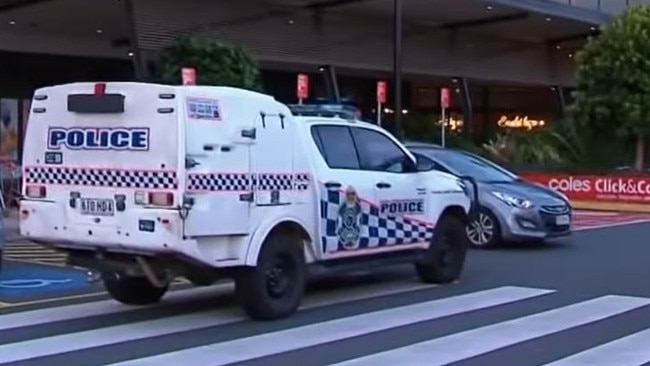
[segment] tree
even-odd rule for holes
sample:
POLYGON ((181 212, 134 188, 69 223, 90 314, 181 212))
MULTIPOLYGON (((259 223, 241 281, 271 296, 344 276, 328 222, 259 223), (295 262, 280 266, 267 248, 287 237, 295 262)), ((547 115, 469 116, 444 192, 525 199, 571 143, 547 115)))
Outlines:
POLYGON ((577 85, 574 102, 571 108, 571 116, 582 132, 601 142, 610 143, 614 137, 627 140, 631 139, 636 142, 635 169, 640 170, 644 168, 644 160, 647 140, 650 135, 650 6, 636 6, 629 9, 606 26, 602 27, 600 35, 589 40, 584 48, 576 55, 577 69, 577 85))
POLYGON ((218 41, 208 40, 186 36, 181 36, 169 47, 164 50, 160 59, 159 66, 160 76, 164 83, 177 84, 181 83, 181 68, 186 67, 192 67, 196 69, 197 77, 197 85, 230 86, 259 91, 262 89, 260 78, 260 72, 254 59, 245 49, 239 46, 226 44, 218 41))

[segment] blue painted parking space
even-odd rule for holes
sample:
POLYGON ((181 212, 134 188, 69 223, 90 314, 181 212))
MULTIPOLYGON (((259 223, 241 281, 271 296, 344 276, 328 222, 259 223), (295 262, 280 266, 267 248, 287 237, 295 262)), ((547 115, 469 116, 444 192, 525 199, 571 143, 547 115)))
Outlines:
POLYGON ((97 286, 87 283, 86 272, 78 269, 19 262, 5 261, 0 276, 0 302, 7 303, 18 303, 28 301, 63 297, 97 291, 97 286))

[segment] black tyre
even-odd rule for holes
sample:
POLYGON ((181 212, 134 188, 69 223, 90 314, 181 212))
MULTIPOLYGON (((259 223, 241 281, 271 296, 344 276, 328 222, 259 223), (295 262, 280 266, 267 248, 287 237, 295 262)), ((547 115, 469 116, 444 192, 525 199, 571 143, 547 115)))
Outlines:
POLYGON ((273 320, 288 317, 296 311, 304 294, 306 279, 304 254, 301 241, 297 238, 286 235, 274 235, 267 239, 264 243, 258 258, 258 263, 256 267, 247 267, 235 276, 236 294, 241 305, 250 318, 257 320, 273 320))
POLYGON ((167 291, 168 286, 161 288, 156 287, 149 282, 146 278, 142 277, 117 276, 113 274, 104 274, 103 281, 106 291, 110 294, 112 298, 122 303, 132 305, 144 305, 158 302, 167 291))
POLYGON ((486 209, 481 209, 478 214, 476 219, 468 223, 466 228, 466 232, 469 244, 474 248, 481 249, 487 249, 494 248, 500 245, 502 240, 500 224, 496 216, 490 211, 486 209))
POLYGON ((424 283, 448 283, 459 279, 464 266, 468 245, 465 230, 465 225, 462 219, 453 215, 445 215, 441 219, 436 227, 434 236, 424 257, 416 263, 416 270, 419 277, 424 283))

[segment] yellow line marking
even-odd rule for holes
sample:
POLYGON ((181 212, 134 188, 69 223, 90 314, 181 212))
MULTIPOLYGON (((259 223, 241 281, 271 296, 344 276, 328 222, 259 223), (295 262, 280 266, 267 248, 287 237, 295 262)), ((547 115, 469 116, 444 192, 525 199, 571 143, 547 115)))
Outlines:
POLYGON ((10 257, 19 258, 24 258, 43 259, 63 259, 67 258, 67 257, 54 254, 50 255, 46 254, 26 254, 22 253, 24 254, 6 254, 7 258, 12 258, 10 257))
POLYGON ((3 307, 12 308, 31 305, 49 303, 63 301, 76 299, 80 299, 94 297, 103 295, 107 295, 107 292, 101 291, 102 292, 97 292, 82 294, 65 296, 61 297, 55 297, 35 300, 13 303, 6 303, 0 302, 0 306, 3 307))
POLYGON ((61 252, 47 250, 29 249, 25 249, 19 248, 21 249, 11 248, 7 248, 5 251, 8 253, 49 253, 53 254, 66 255, 65 253, 61 253, 61 252))
POLYGON ((25 306, 37 304, 41 304, 50 302, 63 301, 68 300, 85 298, 97 296, 106 294, 106 292, 94 292, 92 293, 76 295, 70 295, 68 296, 51 298, 35 300, 15 303, 2 303, 7 307, 12 307, 25 306))
POLYGON ((53 262, 55 263, 45 262, 38 262, 33 260, 19 259, 15 259, 7 258, 7 260, 9 260, 25 264, 39 264, 60 268, 65 268, 83 270, 88 270, 82 267, 75 267, 69 266, 64 263, 59 263, 53 262))

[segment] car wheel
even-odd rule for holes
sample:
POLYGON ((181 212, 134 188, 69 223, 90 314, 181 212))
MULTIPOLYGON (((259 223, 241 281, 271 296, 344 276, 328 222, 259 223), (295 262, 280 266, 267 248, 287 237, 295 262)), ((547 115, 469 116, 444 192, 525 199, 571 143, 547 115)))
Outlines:
POLYGON ((466 232, 469 242, 473 247, 486 249, 496 247, 501 242, 501 232, 499 223, 495 215, 488 210, 482 209, 479 213, 477 218, 469 223, 466 228, 466 232))
POLYGON ((111 273, 107 273, 103 275, 103 282, 106 290, 112 298, 122 303, 132 305, 143 305, 152 304, 158 302, 166 292, 168 287, 159 288, 150 283, 148 279, 141 277, 122 276, 111 273))
POLYGON ((467 249, 467 238, 465 232, 465 223, 459 218, 452 215, 446 215, 436 226, 435 233, 423 258, 415 264, 417 273, 422 282, 429 283, 448 283, 456 280, 461 276, 465 261, 467 249))
POLYGON ((288 317, 297 310, 304 294, 306 279, 305 262, 302 243, 299 238, 289 235, 274 235, 265 241, 260 252, 257 265, 253 267, 247 267, 235 276, 235 286, 236 294, 241 305, 249 317, 255 320, 271 320, 288 317))

